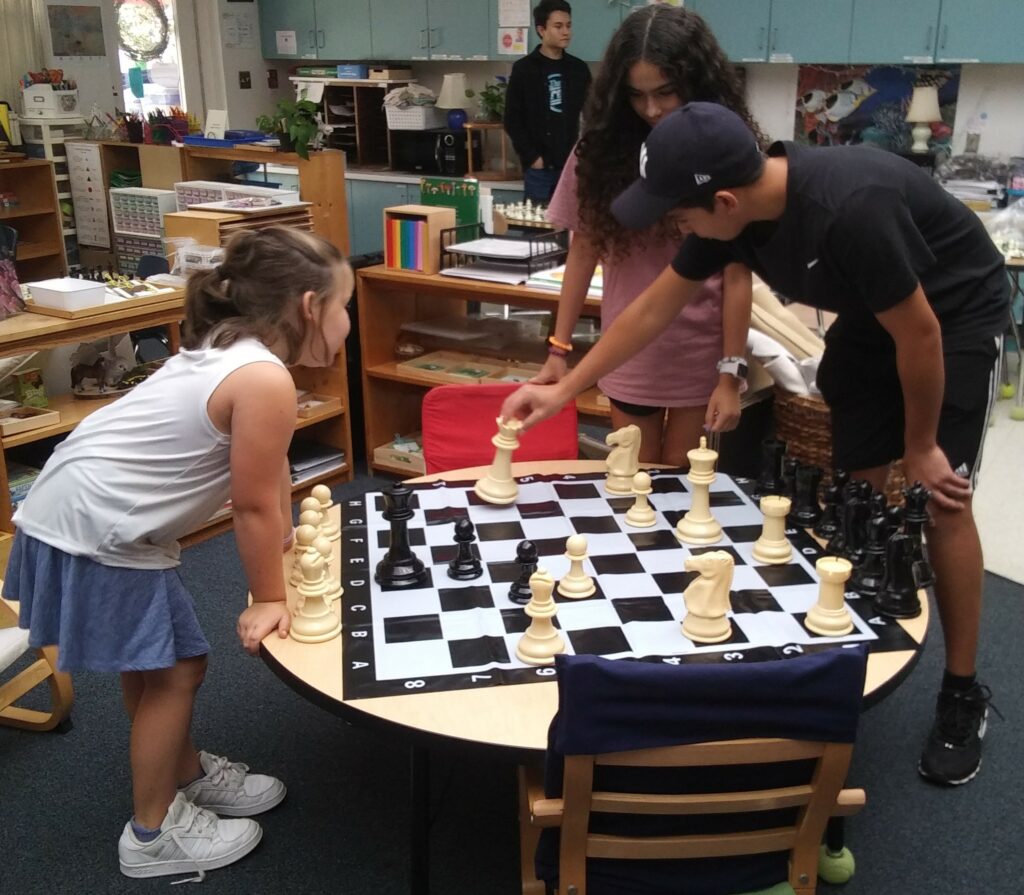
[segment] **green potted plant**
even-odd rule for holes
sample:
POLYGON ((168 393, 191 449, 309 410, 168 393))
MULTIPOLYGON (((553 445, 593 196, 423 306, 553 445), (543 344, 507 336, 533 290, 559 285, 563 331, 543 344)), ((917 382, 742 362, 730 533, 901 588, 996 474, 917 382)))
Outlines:
MULTIPOLYGON (((478 101, 480 111, 476 119, 487 122, 499 122, 503 120, 504 116, 507 87, 507 78, 503 76, 497 76, 495 82, 487 82, 479 92, 478 101)), ((467 89, 466 93, 467 97, 471 98, 477 95, 472 89, 467 89)))
POLYGON ((309 100, 279 100, 274 115, 261 115, 257 117, 256 126, 262 132, 274 135, 279 139, 282 151, 295 151, 302 159, 309 159, 309 147, 315 142, 321 128, 317 116, 320 106, 309 100))

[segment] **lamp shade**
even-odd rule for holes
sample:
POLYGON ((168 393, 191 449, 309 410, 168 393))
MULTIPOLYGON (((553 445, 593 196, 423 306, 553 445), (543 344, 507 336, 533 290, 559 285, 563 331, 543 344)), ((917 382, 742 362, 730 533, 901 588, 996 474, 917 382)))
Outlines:
POLYGON ((467 102, 466 92, 468 88, 467 76, 463 73, 450 73, 444 75, 441 89, 436 101, 436 107, 447 109, 459 109, 464 108, 467 102))
POLYGON ((937 90, 936 86, 918 86, 913 88, 913 93, 906 117, 907 122, 931 122, 941 120, 937 90))

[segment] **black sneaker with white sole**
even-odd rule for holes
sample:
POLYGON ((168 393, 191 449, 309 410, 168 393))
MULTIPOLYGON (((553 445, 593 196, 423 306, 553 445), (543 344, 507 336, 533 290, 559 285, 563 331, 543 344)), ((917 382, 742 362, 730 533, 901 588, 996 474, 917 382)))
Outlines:
POLYGON ((935 720, 920 759, 919 773, 928 780, 945 785, 957 785, 969 782, 981 768, 981 741, 986 731, 991 692, 987 686, 975 683, 971 688, 964 690, 941 689, 938 696, 935 720))

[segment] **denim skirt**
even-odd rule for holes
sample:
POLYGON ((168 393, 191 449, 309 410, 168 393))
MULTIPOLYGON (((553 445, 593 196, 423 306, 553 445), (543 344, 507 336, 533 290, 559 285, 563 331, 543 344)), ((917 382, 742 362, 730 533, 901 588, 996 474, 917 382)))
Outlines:
POLYGON ((30 631, 30 645, 34 647, 57 645, 59 670, 65 671, 89 671, 112 672, 154 670, 171 667, 179 660, 207 654, 210 648, 197 618, 192 597, 185 588, 176 569, 153 570, 105 566, 86 557, 69 554, 18 531, 15 537, 4 580, 3 597, 20 602, 19 626, 30 631))

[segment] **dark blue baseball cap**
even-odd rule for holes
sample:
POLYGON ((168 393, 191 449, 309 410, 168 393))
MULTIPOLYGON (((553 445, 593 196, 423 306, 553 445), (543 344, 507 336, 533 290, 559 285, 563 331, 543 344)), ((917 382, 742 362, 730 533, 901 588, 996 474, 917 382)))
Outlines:
POLYGON ((718 191, 746 185, 757 179, 763 169, 764 159, 755 136, 747 124, 736 114, 722 105, 704 102, 691 102, 669 113, 652 130, 640 151, 640 177, 612 202, 611 211, 619 223, 630 229, 644 229, 656 223, 675 207, 690 204, 694 205, 718 191))

